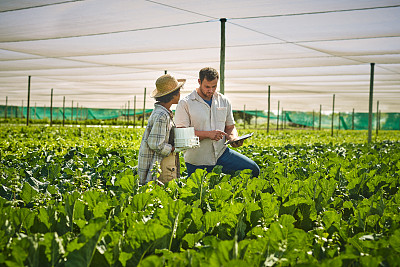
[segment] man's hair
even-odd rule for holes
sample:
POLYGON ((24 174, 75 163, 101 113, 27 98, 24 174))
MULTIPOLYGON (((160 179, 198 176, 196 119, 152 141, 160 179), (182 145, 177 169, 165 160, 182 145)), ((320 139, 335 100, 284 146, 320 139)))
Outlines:
POLYGON ((166 95, 159 97, 155 97, 155 100, 158 102, 167 103, 171 101, 175 95, 177 95, 180 91, 182 87, 181 87, 176 90, 166 95))
POLYGON ((213 68, 209 67, 204 67, 206 68, 202 68, 199 73, 199 78, 201 82, 206 78, 208 82, 209 81, 213 81, 215 79, 219 79, 219 75, 217 70, 213 68))

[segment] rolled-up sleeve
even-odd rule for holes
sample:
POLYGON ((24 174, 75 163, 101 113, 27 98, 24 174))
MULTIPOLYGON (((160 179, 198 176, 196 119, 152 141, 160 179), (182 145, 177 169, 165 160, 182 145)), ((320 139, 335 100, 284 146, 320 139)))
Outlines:
POLYGON ((147 141, 149 148, 162 155, 163 156, 167 156, 171 153, 172 149, 172 145, 168 144, 166 141, 166 136, 169 135, 168 130, 169 118, 166 117, 166 115, 161 115, 157 118, 156 118, 153 126, 149 134, 147 141))

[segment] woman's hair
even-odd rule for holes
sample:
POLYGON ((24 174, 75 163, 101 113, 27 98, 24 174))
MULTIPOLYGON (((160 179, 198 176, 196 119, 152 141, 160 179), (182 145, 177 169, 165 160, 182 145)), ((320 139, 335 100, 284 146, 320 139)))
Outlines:
POLYGON ((181 85, 181 87, 174 91, 166 95, 159 97, 155 97, 155 100, 158 102, 167 103, 171 101, 175 95, 177 95, 180 91, 182 87, 181 85))
POLYGON ((202 68, 199 73, 199 78, 201 82, 206 78, 208 82, 209 81, 213 81, 215 79, 219 79, 219 75, 217 70, 213 68, 209 67, 204 67, 206 68, 202 68))

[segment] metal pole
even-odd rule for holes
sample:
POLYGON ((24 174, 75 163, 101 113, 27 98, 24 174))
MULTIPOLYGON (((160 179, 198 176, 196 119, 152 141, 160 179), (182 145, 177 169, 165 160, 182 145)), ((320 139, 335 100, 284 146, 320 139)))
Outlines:
POLYGON ((130 116, 129 112, 130 114, 130 100, 128 100, 128 114, 127 118, 128 122, 127 125, 129 127, 130 116))
POLYGON ((31 80, 31 76, 28 76, 28 88, 27 103, 27 117, 26 126, 29 126, 29 117, 30 101, 30 88, 31 80))
POLYGON ((5 119, 7 119, 7 115, 8 103, 8 96, 6 96, 6 101, 5 114, 5 119))
POLYGON ((256 130, 257 128, 257 123, 258 115, 258 111, 256 108, 256 112, 255 125, 256 130))
POLYGON ((372 117, 373 99, 373 91, 374 73, 374 67, 375 63, 370 63, 371 70, 370 71, 370 83, 369 102, 369 110, 368 129, 368 143, 371 143, 372 133, 372 117))
POLYGON ((144 89, 144 95, 143 110, 142 125, 142 129, 144 126, 145 114, 145 110, 146 96, 146 86, 144 89))
POLYGON ((280 101, 278 101, 277 117, 277 132, 279 129, 279 111, 280 101))
POLYGON ((246 105, 244 105, 243 114, 243 126, 245 130, 246 126, 245 123, 246 125, 245 116, 245 109, 246 105))
POLYGON ((74 106, 73 101, 72 99, 71 112, 71 124, 73 120, 73 116, 74 106))
POLYGON ((223 94, 224 94, 224 79, 225 61, 225 28, 226 18, 222 18, 220 19, 221 23, 221 38, 220 57, 220 93, 223 94))
POLYGON ((135 128, 136 120, 136 94, 134 97, 134 123, 133 124, 135 128))
POLYGON ((315 130, 314 125, 315 117, 315 113, 313 109, 313 113, 311 114, 313 114, 312 119, 312 129, 315 130))
POLYGON ((334 114, 335 98, 335 94, 333 94, 333 102, 332 111, 332 115, 331 130, 331 136, 333 136, 334 119, 334 114))
POLYGON ((65 126, 65 95, 63 98, 63 120, 62 125, 65 126))
POLYGON ((52 126, 53 112, 53 87, 51 90, 51 96, 50 111, 50 126, 52 126))
POLYGON ((319 121, 319 132, 321 130, 321 126, 322 112, 322 105, 320 105, 319 121))
POLYGON ((267 120, 267 133, 269 133, 269 129, 270 117, 270 85, 268 85, 268 105, 267 120))
POLYGON ((354 118, 355 114, 354 109, 353 107, 352 118, 352 130, 354 130, 354 118))
POLYGON ((283 114, 284 118, 284 129, 286 129, 286 112, 288 111, 284 111, 284 116, 283 114))
POLYGON ((380 124, 379 119, 380 119, 379 116, 379 100, 377 101, 377 105, 376 120, 376 135, 378 135, 379 125, 380 124))
POLYGON ((281 111, 281 130, 283 130, 283 120, 284 122, 283 111, 284 111, 282 106, 281 111))

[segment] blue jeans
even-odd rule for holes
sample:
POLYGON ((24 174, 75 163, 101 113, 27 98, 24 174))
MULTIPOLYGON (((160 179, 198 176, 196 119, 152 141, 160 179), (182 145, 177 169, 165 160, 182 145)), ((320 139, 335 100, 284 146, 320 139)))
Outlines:
POLYGON ((218 159, 216 165, 193 165, 187 162, 185 162, 187 169, 188 177, 197 169, 205 169, 209 172, 211 172, 213 168, 217 165, 223 166, 222 172, 228 174, 232 174, 237 171, 240 170, 248 169, 252 170, 252 173, 254 177, 258 176, 260 172, 259 166, 252 160, 245 156, 239 153, 234 150, 227 148, 224 152, 218 159))

